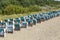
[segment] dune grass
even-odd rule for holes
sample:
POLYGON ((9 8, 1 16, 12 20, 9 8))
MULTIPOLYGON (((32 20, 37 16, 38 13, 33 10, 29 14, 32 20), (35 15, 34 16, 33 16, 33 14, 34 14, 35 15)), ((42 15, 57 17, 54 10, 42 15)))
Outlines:
POLYGON ((49 9, 45 10, 43 9, 42 11, 36 12, 31 12, 22 14, 18 14, 6 15, 0 15, 0 20, 4 20, 5 18, 9 19, 10 18, 18 18, 22 16, 30 15, 31 14, 43 13, 51 11, 55 11, 60 10, 60 8, 56 9, 58 8, 53 8, 55 9, 49 9))

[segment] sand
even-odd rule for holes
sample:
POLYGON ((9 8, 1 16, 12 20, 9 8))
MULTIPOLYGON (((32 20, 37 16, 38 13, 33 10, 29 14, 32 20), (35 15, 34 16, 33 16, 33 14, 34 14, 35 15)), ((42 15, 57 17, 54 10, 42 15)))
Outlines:
POLYGON ((38 23, 35 27, 35 24, 33 27, 23 28, 19 31, 14 31, 14 33, 12 34, 7 33, 6 36, 7 37, 2 38, 4 37, 0 37, 0 40, 60 40, 60 16, 58 17, 56 17, 54 18, 41 23, 38 23))

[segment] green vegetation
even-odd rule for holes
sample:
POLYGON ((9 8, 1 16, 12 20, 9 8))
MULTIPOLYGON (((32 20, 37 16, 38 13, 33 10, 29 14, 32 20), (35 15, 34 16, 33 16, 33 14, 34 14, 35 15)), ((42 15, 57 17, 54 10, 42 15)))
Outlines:
POLYGON ((2 18, 4 19, 3 17, 8 16, 8 19, 10 17, 10 18, 13 17, 13 18, 16 17, 15 15, 17 15, 18 16, 19 15, 19 16, 21 15, 24 14, 24 15, 29 14, 33 12, 52 11, 52 10, 59 9, 60 8, 60 6, 59 6, 60 2, 57 2, 53 0, 0 0, 0 16, 2 16, 2 17, 0 17, 0 20, 2 18), (13 15, 13 16, 11 16, 11 17, 9 15, 13 15), (14 16, 14 17, 13 16, 14 16))

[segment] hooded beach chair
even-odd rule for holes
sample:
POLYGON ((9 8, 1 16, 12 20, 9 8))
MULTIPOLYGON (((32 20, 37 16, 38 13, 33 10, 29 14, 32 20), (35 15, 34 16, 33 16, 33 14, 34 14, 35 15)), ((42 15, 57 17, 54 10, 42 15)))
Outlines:
POLYGON ((41 21, 45 21, 46 19, 44 15, 44 13, 41 17, 41 21))
POLYGON ((15 29, 13 30, 20 30, 20 24, 19 23, 15 23, 14 25, 15 29))
POLYGON ((53 13, 55 17, 59 16, 58 12, 54 12, 56 13, 53 13))
POLYGON ((0 37, 4 37, 5 36, 4 32, 4 28, 1 28, 0 26, 0 37))
POLYGON ((7 26, 7 32, 9 33, 13 33, 13 25, 9 24, 7 26))
POLYGON ((10 18, 9 21, 13 21, 13 18, 10 18))
POLYGON ((36 25, 37 21, 36 19, 33 19, 33 24, 36 25))
POLYGON ((20 17, 21 21, 24 21, 24 17, 20 17))
POLYGON ((50 18, 54 18, 55 16, 53 12, 50 12, 50 18))
POLYGON ((46 13, 45 15, 44 13, 45 20, 48 20, 49 19, 49 15, 46 13))
POLYGON ((16 19, 15 21, 19 23, 20 23, 20 19, 16 19))
POLYGON ((3 21, 7 22, 10 20, 6 19, 3 21))
POLYGON ((29 19, 28 22, 28 26, 33 26, 33 20, 29 19))
POLYGON ((11 21, 10 20, 7 24, 7 32, 9 33, 13 33, 13 22, 11 21))
POLYGON ((52 13, 48 12, 50 13, 46 13, 50 16, 50 19, 54 17, 53 16, 52 13))
POLYGON ((37 15, 38 16, 34 17, 37 21, 37 23, 41 23, 41 16, 37 15))
POLYGON ((10 21, 7 23, 13 25, 13 21, 10 21))
POLYGON ((6 28, 6 22, 1 22, 3 28, 6 28))
POLYGON ((21 25, 21 28, 27 28, 27 22, 23 21, 21 25))
POLYGON ((57 16, 60 16, 60 12, 56 13, 59 15, 57 16))
POLYGON ((25 18, 25 19, 27 23, 29 19, 30 19, 27 15, 25 18))

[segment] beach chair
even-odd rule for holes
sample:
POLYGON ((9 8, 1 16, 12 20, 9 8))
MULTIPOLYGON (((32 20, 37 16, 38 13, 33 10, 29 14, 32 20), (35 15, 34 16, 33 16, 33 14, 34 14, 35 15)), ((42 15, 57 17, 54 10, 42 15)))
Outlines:
POLYGON ((6 22, 8 22, 8 19, 3 20, 6 22))
POLYGON ((44 15, 42 16, 41 17, 41 21, 45 21, 46 19, 44 15))
POLYGON ((47 14, 49 19, 51 19, 50 15, 49 14, 48 12, 47 14))
POLYGON ((33 19, 33 25, 36 25, 37 21, 36 19, 33 19))
POLYGON ((10 18, 9 21, 13 21, 13 18, 10 18))
POLYGON ((13 30, 20 30, 20 24, 19 23, 15 23, 14 25, 15 29, 13 30))
POLYGON ((44 13, 45 19, 46 20, 50 19, 49 15, 46 13, 45 15, 44 13))
POLYGON ((13 25, 13 21, 8 21, 10 22, 6 22, 9 24, 13 25))
POLYGON ((24 21, 24 17, 20 17, 21 21, 24 21))
POLYGON ((60 16, 60 12, 58 12, 58 16, 60 16))
POLYGON ((30 19, 27 15, 25 18, 25 19, 27 23, 29 19, 30 19))
POLYGON ((7 27, 7 33, 13 33, 13 25, 12 24, 8 24, 7 27))
POLYGON ((6 22, 1 22, 3 28, 6 28, 6 22))
POLYGON ((41 18, 40 17, 36 17, 37 23, 41 23, 41 18))
POLYGON ((13 33, 13 22, 11 21, 10 20, 7 24, 7 33, 13 33))
POLYGON ((20 23, 20 20, 18 19, 14 20, 19 23, 20 23))
POLYGON ((28 20, 28 26, 31 26, 32 28, 33 24, 33 20, 28 20))
POLYGON ((50 17, 50 19, 54 17, 54 14, 50 12, 48 14, 50 17))
POLYGON ((4 32, 4 28, 1 28, 0 26, 0 37, 4 37, 5 36, 4 32))
POLYGON ((60 10, 58 11, 57 11, 60 16, 60 10))
POLYGON ((54 13, 54 15, 55 17, 59 16, 58 12, 54 13))
POLYGON ((56 17, 55 16, 54 12, 52 12, 50 13, 51 17, 52 18, 56 17))
POLYGON ((32 16, 29 17, 32 21, 33 17, 32 16))
POLYGON ((21 28, 27 28, 27 22, 23 21, 21 25, 21 28))

